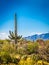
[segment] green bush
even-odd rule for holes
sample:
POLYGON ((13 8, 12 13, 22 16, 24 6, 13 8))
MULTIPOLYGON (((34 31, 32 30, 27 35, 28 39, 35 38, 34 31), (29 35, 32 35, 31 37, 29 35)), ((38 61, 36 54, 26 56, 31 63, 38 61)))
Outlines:
POLYGON ((28 54, 37 53, 38 53, 38 43, 34 43, 34 44, 32 43, 28 43, 27 48, 27 50, 28 54))
POLYGON ((33 60, 36 62, 40 59, 39 56, 39 54, 33 54, 30 56, 32 59, 33 60))
POLYGON ((21 55, 24 55, 25 53, 25 48, 21 47, 17 48, 17 53, 21 55))
POLYGON ((1 52, 0 55, 0 59, 1 63, 7 63, 12 61, 12 60, 8 52, 1 52))
MULTIPOLYGON (((43 46, 41 45, 38 42, 31 42, 31 41, 28 41, 28 42, 25 41, 25 42, 24 41, 23 42, 22 41, 20 42, 19 40, 18 44, 14 44, 14 43, 9 43, 9 41, 6 40, 0 41, 0 63, 4 63, 0 65, 5 65, 5 62, 7 65, 12 65, 12 64, 14 65, 15 64, 15 65, 49 65, 49 42, 48 41, 45 41, 43 42, 44 44, 43 46), (17 45, 17 48, 16 48, 17 45), (21 42, 22 42, 22 43, 21 42)), ((41 42, 40 42, 41 43, 41 42)))

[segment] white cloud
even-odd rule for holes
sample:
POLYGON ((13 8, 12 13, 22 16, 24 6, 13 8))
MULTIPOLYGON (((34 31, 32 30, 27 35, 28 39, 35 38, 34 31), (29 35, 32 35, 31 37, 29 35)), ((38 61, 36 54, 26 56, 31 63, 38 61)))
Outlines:
POLYGON ((8 34, 6 33, 0 33, 0 39, 7 39, 8 38, 8 34))
POLYGON ((48 33, 46 32, 32 32, 23 36, 24 37, 31 36, 36 34, 40 35, 41 34, 48 33))
POLYGON ((29 36, 37 34, 39 34, 37 35, 43 34, 48 32, 33 32, 32 34, 31 32, 29 36))
POLYGON ((30 34, 33 35, 38 34, 39 35, 43 33, 41 32, 34 32, 30 34))

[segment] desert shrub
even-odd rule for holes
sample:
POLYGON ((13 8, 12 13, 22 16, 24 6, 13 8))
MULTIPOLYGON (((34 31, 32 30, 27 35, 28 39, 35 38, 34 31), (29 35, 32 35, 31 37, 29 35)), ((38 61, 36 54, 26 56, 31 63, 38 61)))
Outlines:
POLYGON ((21 55, 24 55, 25 53, 25 48, 21 47, 18 47, 17 49, 17 53, 21 55))
POLYGON ((29 43, 28 42, 27 49, 28 54, 37 53, 38 53, 38 43, 33 43, 35 44, 29 43))
POLYGON ((48 63, 44 61, 40 60, 35 64, 38 65, 48 65, 48 63))
POLYGON ((34 59, 33 61, 32 58, 28 57, 26 60, 27 65, 34 65, 35 63, 34 59))
POLYGON ((8 52, 11 53, 15 53, 16 51, 16 47, 15 46, 17 45, 11 44, 6 42, 6 44, 5 42, 2 46, 2 51, 8 52))
POLYGON ((49 43, 46 43, 48 44, 43 47, 42 46, 38 49, 40 60, 43 60, 49 62, 49 43))
POLYGON ((17 64, 20 65, 34 65, 35 63, 34 59, 33 61, 32 58, 29 57, 25 59, 21 59, 19 63, 17 64))
MULTIPOLYGON (((13 65, 16 64, 17 65, 18 64, 18 65, 49 65, 49 41, 44 41, 43 43, 40 41, 40 43, 42 43, 42 44, 40 44, 36 41, 36 42, 31 42, 31 41, 29 41, 27 42, 25 41, 25 42, 24 41, 22 42, 22 41, 21 42, 19 41, 18 44, 9 43, 9 42, 7 42, 6 40, 3 41, 3 43, 0 43, 0 63, 7 63, 9 65, 11 64, 11 65, 13 64, 13 65), (43 43, 45 44, 43 45, 43 43), (17 49, 16 46, 17 46, 17 49), (22 43, 21 42, 22 42, 22 43), (24 43, 23 42, 24 42, 24 43), (20 44, 21 43, 21 44, 20 44)), ((2 42, 2 41, 1 41, 2 42)))
POLYGON ((0 44, 3 44, 4 42, 4 40, 0 40, 0 44))
POLYGON ((0 56, 1 63, 7 63, 12 61, 10 56, 8 52, 2 52, 1 51, 0 56))
POLYGON ((18 64, 19 65, 25 65, 25 60, 20 60, 18 64))
POLYGON ((13 54, 12 56, 11 54, 12 63, 18 64, 18 63, 20 60, 21 56, 18 54, 13 54))
POLYGON ((21 59, 26 60, 28 56, 27 55, 23 55, 21 58, 21 59))
POLYGON ((46 40, 45 43, 45 45, 49 44, 49 40, 46 40))
POLYGON ((48 42, 45 48, 45 54, 47 59, 46 60, 48 63, 49 61, 49 44, 48 42))
POLYGON ((31 56, 30 56, 32 59, 33 60, 36 62, 40 59, 39 56, 39 54, 31 54, 31 56))
POLYGON ((4 43, 2 47, 2 51, 9 51, 10 49, 10 45, 8 43, 4 43))
POLYGON ((14 58, 13 59, 12 63, 18 64, 19 60, 20 59, 14 58))

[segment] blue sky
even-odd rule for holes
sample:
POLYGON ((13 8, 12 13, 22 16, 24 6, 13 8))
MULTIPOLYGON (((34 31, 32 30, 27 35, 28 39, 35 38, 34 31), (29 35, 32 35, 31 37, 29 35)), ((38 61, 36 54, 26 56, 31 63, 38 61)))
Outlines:
POLYGON ((0 0, 0 34, 3 34, 1 35, 0 35, 0 39, 2 35, 3 37, 6 36, 6 38, 9 33, 9 29, 10 30, 14 31, 14 13, 17 13, 17 18, 18 28, 17 26, 18 30, 18 34, 24 36, 32 35, 38 33, 44 33, 49 32, 49 0, 0 0))

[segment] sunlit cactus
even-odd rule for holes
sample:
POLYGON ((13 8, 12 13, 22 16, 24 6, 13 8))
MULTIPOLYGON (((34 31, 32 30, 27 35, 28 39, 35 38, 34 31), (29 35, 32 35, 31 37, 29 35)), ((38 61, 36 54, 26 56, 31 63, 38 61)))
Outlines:
POLYGON ((8 36, 10 39, 15 41, 15 44, 17 44, 17 41, 22 38, 22 36, 18 36, 17 33, 17 16, 15 12, 14 19, 14 32, 10 31, 9 32, 10 35, 8 36))
POLYGON ((17 16, 15 12, 15 19, 14 23, 15 27, 14 26, 15 30, 15 45, 17 42, 17 16))

